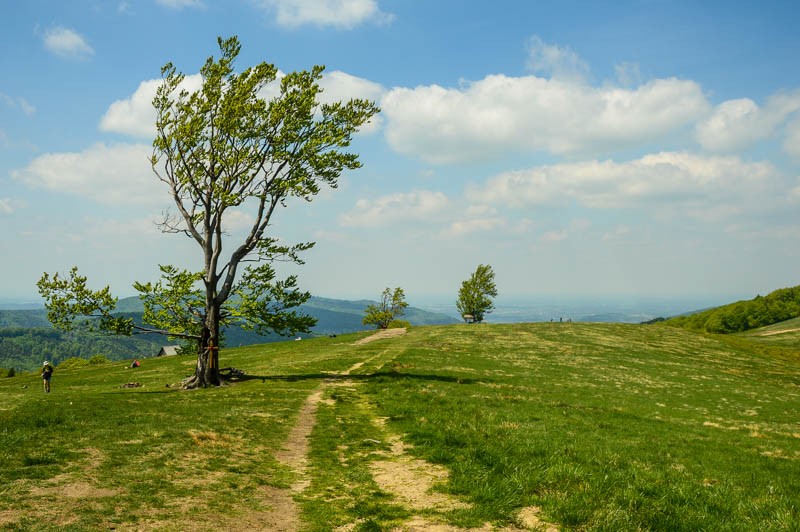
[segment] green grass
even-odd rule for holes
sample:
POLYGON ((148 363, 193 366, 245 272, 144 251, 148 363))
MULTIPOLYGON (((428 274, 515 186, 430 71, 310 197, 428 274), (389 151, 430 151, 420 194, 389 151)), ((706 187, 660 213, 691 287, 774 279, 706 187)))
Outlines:
POLYGON ((769 346, 800 348, 800 318, 795 318, 777 324, 757 329, 736 335, 737 336, 769 346))
POLYGON ((326 390, 310 440, 308 489, 296 495, 306 530, 326 530, 349 524, 360 530, 387 530, 415 517, 467 527, 520 525, 519 510, 536 505, 542 520, 575 530, 800 530, 800 357, 797 344, 768 344, 756 336, 715 337, 663 326, 545 323, 509 325, 465 325, 412 328, 406 336, 353 346, 361 334, 233 349, 222 352, 223 363, 263 377, 215 390, 180 391, 171 386, 193 370, 192 357, 148 359, 135 371, 120 363, 55 372, 52 394, 44 395, 35 374, 0 380, 0 527, 11 529, 134 529, 236 526, 269 507, 263 488, 287 489, 297 475, 275 459, 306 397, 320 385, 326 390), (450 475, 435 488, 463 504, 449 508, 412 508, 375 480, 372 470, 378 461, 395 460, 391 449, 401 437, 408 457, 444 467, 450 475), (325 379, 328 372, 346 370, 361 362, 350 379, 325 379), (120 389, 129 380, 143 383, 142 388, 120 389))

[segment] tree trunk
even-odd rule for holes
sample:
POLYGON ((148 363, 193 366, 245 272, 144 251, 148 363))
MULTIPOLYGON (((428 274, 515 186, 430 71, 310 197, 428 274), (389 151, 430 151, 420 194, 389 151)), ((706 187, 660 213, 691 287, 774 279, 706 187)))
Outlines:
POLYGON ((198 388, 202 388, 221 385, 222 379, 220 374, 219 355, 219 330, 218 309, 213 308, 208 311, 205 323, 198 344, 198 352, 195 375, 184 382, 184 387, 188 389, 198 388))

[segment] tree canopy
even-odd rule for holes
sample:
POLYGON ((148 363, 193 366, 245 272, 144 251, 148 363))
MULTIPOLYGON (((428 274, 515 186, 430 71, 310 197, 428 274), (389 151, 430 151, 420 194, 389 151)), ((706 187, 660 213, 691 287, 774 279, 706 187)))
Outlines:
POLYGON ((459 290, 456 305, 458 311, 465 320, 465 321, 482 322, 486 314, 490 313, 494 308, 492 298, 497 296, 497 291, 494 279, 495 275, 490 265, 479 265, 474 273, 467 280, 463 281, 459 290))
POLYGON ((220 325, 233 322, 260 332, 274 331, 285 334, 307 331, 315 321, 293 310, 311 296, 299 289, 296 275, 278 280, 275 262, 303 263, 299 255, 313 246, 312 242, 286 244, 269 230, 275 214, 295 199, 311 202, 324 186, 336 188, 341 172, 361 167, 357 154, 344 151, 359 128, 379 111, 374 102, 359 99, 325 104, 319 102, 322 66, 281 76, 275 66, 264 62, 237 73, 233 67, 241 48, 238 38, 218 39, 220 57, 209 57, 200 71, 203 87, 192 93, 183 88, 184 75, 168 62, 162 69, 162 81, 154 99, 157 132, 150 161, 155 176, 166 184, 176 212, 166 214, 159 224, 163 232, 185 235, 196 243, 201 255, 195 270, 183 270, 171 265, 162 265, 158 283, 134 283, 144 303, 146 328, 112 315, 116 301, 106 288, 95 292, 86 288, 86 280, 74 269, 70 278, 44 275, 38 284, 54 325, 67 329, 75 316, 93 316, 97 327, 122 334, 157 333, 196 341, 198 351, 195 375, 185 384, 189 387, 220 384, 218 350, 221 343, 220 325), (251 222, 242 235, 230 234, 224 222, 236 217, 251 222), (265 99, 266 89, 278 94, 265 99))

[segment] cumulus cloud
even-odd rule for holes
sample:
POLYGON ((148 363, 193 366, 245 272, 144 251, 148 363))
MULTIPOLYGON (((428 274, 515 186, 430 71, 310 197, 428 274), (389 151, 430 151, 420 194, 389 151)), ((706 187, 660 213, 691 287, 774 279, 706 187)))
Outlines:
POLYGON ((793 157, 799 159, 800 159, 800 116, 788 124, 786 128, 786 137, 783 146, 785 151, 793 157))
MULTIPOLYGON (((365 99, 379 102, 386 91, 384 87, 377 83, 339 71, 325 73, 319 84, 323 91, 320 97, 320 103, 332 103, 340 101, 346 102, 352 99, 365 99)), ((368 123, 361 127, 360 133, 371 134, 379 130, 382 124, 382 119, 379 113, 368 123)))
POLYGON ((388 225, 400 222, 408 222, 431 219, 439 215, 446 210, 449 204, 449 200, 443 193, 425 190, 420 190, 407 193, 396 193, 380 197, 374 200, 362 199, 358 200, 353 210, 341 216, 340 221, 342 225, 350 227, 376 227, 388 225))
POLYGON ((527 42, 528 58, 527 65, 531 72, 542 74, 549 77, 562 79, 583 80, 589 73, 589 66, 580 56, 569 48, 545 43, 540 37, 534 35, 527 42))
POLYGON ((728 100, 716 106, 709 117, 696 125, 696 138, 705 149, 716 152, 732 152, 748 148, 760 141, 775 135, 779 128, 784 125, 789 118, 800 110, 800 91, 771 96, 762 107, 749 98, 744 98, 728 100))
MULTIPOLYGON (((667 152, 648 155, 636 160, 619 163, 610 160, 548 165, 525 170, 502 173, 489 179, 482 186, 470 185, 466 191, 467 198, 494 204, 522 208, 546 204, 577 202, 585 207, 602 209, 607 208, 667 206, 691 209, 698 214, 703 210, 699 207, 722 204, 728 209, 754 201, 753 197, 766 191, 777 172, 771 164, 745 162, 737 157, 706 157, 680 152, 667 152)), ((733 213, 718 211, 720 215, 733 213)))
POLYGON ((449 227, 445 232, 445 236, 460 236, 471 233, 489 231, 496 229, 505 225, 506 223, 505 219, 496 216, 487 218, 476 218, 464 220, 459 220, 451 223, 449 227))
POLYGON ((11 172, 12 178, 29 186, 77 196, 89 198, 99 203, 116 205, 164 203, 165 193, 161 183, 153 174, 148 159, 153 148, 145 144, 133 144, 107 145, 99 143, 81 152, 55 153, 42 155, 33 160, 27 167, 11 172))
POLYGON ((457 237, 472 233, 479 232, 490 231, 507 225, 506 219, 500 216, 496 208, 484 205, 471 205, 459 214, 452 214, 457 217, 444 232, 444 236, 451 237, 457 237))
POLYGON ((278 24, 285 27, 294 28, 306 25, 321 27, 329 26, 341 29, 351 29, 365 22, 374 22, 380 24, 387 24, 392 21, 393 15, 382 11, 375 0, 261 0, 259 5, 275 13, 278 24))
POLYGON ((436 164, 488 159, 512 152, 549 152, 555 154, 583 154, 635 147, 663 138, 705 116, 710 106, 697 82, 671 78, 653 80, 634 89, 611 87, 594 87, 570 80, 548 79, 534 76, 520 77, 492 75, 459 88, 445 88, 437 85, 391 89, 380 102, 386 125, 385 132, 387 140, 396 151, 436 164))
MULTIPOLYGON (((103 131, 118 133, 143 138, 152 138, 155 134, 155 124, 156 116, 152 101, 161 82, 161 78, 142 81, 131 96, 112 103, 100 121, 99 128, 103 131)), ((324 74, 320 84, 323 92, 320 96, 320 102, 327 103, 342 100, 346 101, 352 98, 360 98, 379 100, 384 91, 382 86, 365 79, 350 75, 339 70, 324 74)), ((201 89, 203 81, 201 74, 193 74, 185 77, 179 89, 194 92, 201 89)), ((279 81, 285 74, 279 71, 275 82, 269 84, 260 90, 259 97, 269 100, 279 94, 279 81)), ((380 123, 376 121, 364 127, 364 131, 374 131, 380 123)))
POLYGON ((47 30, 44 32, 44 46, 51 52, 61 57, 73 59, 86 59, 94 54, 93 48, 87 43, 86 39, 74 30, 58 26, 47 30))
MULTIPOLYGON (((151 138, 156 134, 155 125, 156 116, 152 101, 158 88, 162 82, 161 78, 141 82, 136 90, 129 98, 118 100, 112 103, 100 121, 99 127, 102 131, 119 133, 136 137, 151 138)), ((185 77, 178 90, 194 92, 202 88, 202 77, 199 73, 185 77)))

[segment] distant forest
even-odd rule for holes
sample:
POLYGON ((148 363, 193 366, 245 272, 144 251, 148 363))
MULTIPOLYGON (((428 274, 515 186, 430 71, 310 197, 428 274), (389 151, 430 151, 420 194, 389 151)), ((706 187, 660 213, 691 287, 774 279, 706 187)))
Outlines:
POLYGON ((39 367, 45 359, 55 365, 62 361, 72 357, 89 358, 95 355, 102 355, 111 360, 119 360, 131 358, 142 358, 155 355, 166 340, 158 337, 128 337, 82 332, 63 333, 51 328, 0 328, 0 367, 4 368, 28 371, 39 367))
MULTIPOLYGON (((30 310, 0 310, 0 368, 7 370, 13 368, 17 371, 31 371, 37 369, 45 359, 57 366, 60 362, 73 357, 88 359, 96 355, 101 355, 113 361, 155 356, 163 345, 176 345, 181 343, 160 335, 136 335, 129 337, 77 330, 69 333, 63 333, 52 328, 47 319, 45 309, 30 310)), ((367 328, 362 323, 365 308, 372 301, 349 301, 313 297, 298 310, 318 318, 318 323, 312 330, 314 335, 327 335, 358 331, 367 328)), ((232 347, 288 340, 286 337, 275 334, 264 336, 235 327, 228 327, 223 332, 224 346, 232 347)), ((413 325, 452 323, 459 321, 451 317, 410 307, 405 316, 413 325)), ((118 306, 121 315, 132 317, 136 323, 141 323, 142 305, 137 297, 121 299, 118 306)), ((0 377, 6 374, 0 370, 0 377)))
POLYGON ((680 316, 665 320, 666 324, 692 330, 723 334, 741 332, 781 322, 800 316, 800 286, 776 290, 765 296, 758 296, 751 300, 742 301, 688 315, 680 316))

